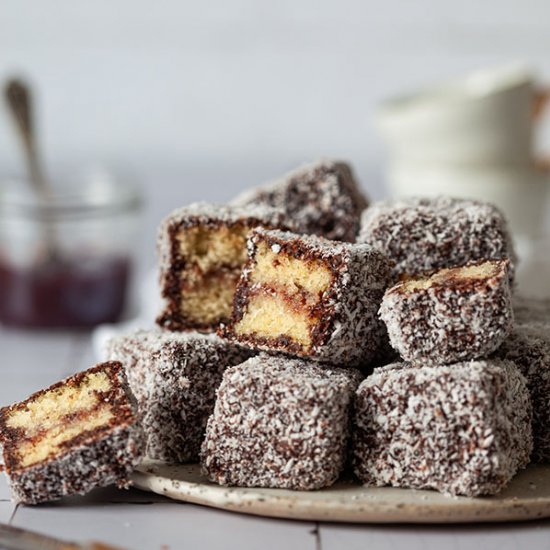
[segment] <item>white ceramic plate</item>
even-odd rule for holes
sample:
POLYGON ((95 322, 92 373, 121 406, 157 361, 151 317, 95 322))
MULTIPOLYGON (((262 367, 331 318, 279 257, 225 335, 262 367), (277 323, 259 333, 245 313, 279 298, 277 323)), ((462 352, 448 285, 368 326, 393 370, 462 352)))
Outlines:
POLYGON ((342 481, 330 488, 318 491, 306 492, 272 489, 227 488, 210 483, 201 474, 199 465, 171 465, 161 462, 148 460, 142 464, 132 477, 136 487, 178 500, 226 510, 262 516, 321 521, 367 523, 444 523, 521 521, 538 518, 550 517, 550 465, 533 465, 518 475, 504 491, 497 496, 480 498, 448 497, 433 491, 427 491, 386 488, 366 488, 353 481, 342 481))

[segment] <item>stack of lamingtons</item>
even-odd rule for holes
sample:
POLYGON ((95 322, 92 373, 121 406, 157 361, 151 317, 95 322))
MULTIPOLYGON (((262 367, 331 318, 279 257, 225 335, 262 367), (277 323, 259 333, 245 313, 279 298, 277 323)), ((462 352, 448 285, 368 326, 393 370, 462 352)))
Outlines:
MULTIPOLYGON (((369 206, 346 163, 323 161, 301 168, 264 187, 246 193, 227 205, 195 204, 176 210, 163 221, 159 234, 160 278, 163 307, 157 319, 158 327, 114 338, 108 345, 109 365, 122 365, 137 403, 131 425, 140 427, 145 450, 132 430, 132 460, 126 460, 124 473, 143 456, 170 462, 201 462, 206 477, 222 485, 310 490, 331 486, 350 463, 361 482, 370 485, 433 489, 452 494, 474 496, 498 493, 530 460, 547 461, 550 451, 550 303, 513 297, 516 260, 503 216, 493 206, 479 202, 447 198, 381 202, 369 206)), ((0 436, 16 438, 17 423, 10 433, 11 407, 0 415, 0 436)), ((19 480, 15 466, 10 473, 16 493, 19 480)), ((70 490, 44 493, 57 496, 83 489, 70 486, 70 490)), ((59 462, 59 455, 38 453, 46 460, 59 462)), ((18 452, 15 443, 5 446, 13 456, 18 452)), ((34 398, 18 407, 31 407, 34 398)))
MULTIPOLYGON (((529 461, 533 447, 532 408, 534 404, 535 459, 544 460, 550 449, 545 440, 550 420, 543 400, 550 398, 550 340, 544 336, 544 321, 537 327, 513 326, 512 295, 515 258, 503 216, 492 205, 448 198, 379 203, 368 207, 347 165, 323 161, 294 172, 275 184, 246 193, 228 206, 198 204, 175 211, 163 222, 160 232, 161 283, 164 307, 157 321, 164 330, 135 333, 112 340, 109 356, 126 364, 130 382, 144 410, 149 457, 173 461, 200 461, 209 480, 225 485, 308 490, 327 487, 337 480, 352 455, 356 475, 366 484, 435 489, 453 494, 476 495, 497 493, 529 461)), ((536 304, 523 302, 526 320, 536 304)))

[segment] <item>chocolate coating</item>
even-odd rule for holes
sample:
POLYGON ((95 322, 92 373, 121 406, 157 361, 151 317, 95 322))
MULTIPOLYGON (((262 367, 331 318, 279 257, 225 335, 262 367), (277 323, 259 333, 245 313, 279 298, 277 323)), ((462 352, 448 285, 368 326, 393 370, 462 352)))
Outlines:
POLYGON ((248 240, 249 255, 235 294, 233 315, 230 324, 222 330, 222 335, 250 348, 301 356, 312 360, 345 366, 364 367, 378 359, 382 351, 385 335, 385 328, 377 316, 377 311, 389 279, 390 263, 383 254, 369 246, 346 243, 339 243, 314 236, 300 235, 275 230, 271 231, 255 229, 248 240), (292 340, 283 336, 276 338, 265 338, 252 334, 242 335, 235 333, 235 326, 246 312, 250 296, 256 291, 252 278, 258 244, 263 241, 274 251, 300 259, 322 261, 332 273, 332 283, 322 296, 316 312, 321 320, 316 324, 311 336, 313 341, 310 349, 306 351, 293 344, 292 340))
POLYGON ((329 486, 337 480, 345 463, 349 429, 349 417, 354 392, 361 378, 360 373, 351 369, 323 368, 309 361, 262 354, 226 371, 219 389, 214 414, 209 418, 201 459, 204 471, 210 480, 223 485, 311 490, 329 486))
POLYGON ((399 363, 378 369, 362 383, 357 392, 355 418, 354 451, 355 471, 360 480, 367 485, 425 489, 432 489, 452 495, 475 496, 497 494, 517 472, 528 464, 533 444, 531 429, 531 404, 524 378, 513 363, 496 360, 485 360, 445 366, 415 368, 405 363, 399 363))
MULTIPOLYGON (((93 489, 115 483, 120 487, 127 487, 130 483, 130 475, 143 456, 144 440, 137 411, 137 406, 128 386, 122 366, 119 362, 105 362, 34 394, 25 401, 0 410, 0 438, 2 442, 5 467, 13 499, 18 503, 35 504, 57 500, 65 496, 87 493, 93 489), (45 393, 63 386, 78 386, 86 375, 98 371, 106 371, 113 385, 113 390, 101 398, 112 406, 114 415, 108 425, 83 432, 63 444, 64 450, 54 456, 49 456, 40 462, 26 467, 19 465, 17 457, 17 446, 22 434, 7 425, 7 420, 14 409, 23 407, 45 393)), ((67 417, 66 424, 70 425, 75 421, 67 417)))
POLYGON ((236 204, 246 204, 265 205, 282 209, 295 224, 298 231, 340 241, 354 242, 359 226, 361 212, 368 206, 368 202, 355 179, 350 166, 344 162, 325 159, 317 162, 299 167, 271 184, 247 191, 232 202, 236 204))
POLYGON ((524 325, 515 328, 502 345, 495 353, 496 357, 512 361, 524 376, 530 393, 533 410, 533 428, 534 446, 531 460, 538 462, 550 462, 550 331, 539 325, 524 325))
POLYGON ((395 264, 393 275, 396 280, 403 275, 415 275, 443 268, 462 265, 476 261, 492 259, 511 259, 510 274, 512 280, 514 275, 514 265, 516 258, 505 218, 495 206, 485 202, 445 197, 431 199, 419 198, 377 202, 363 212, 361 223, 361 227, 357 241, 370 244, 385 253, 395 264))
POLYGON ((513 319, 509 281, 506 261, 490 262, 498 268, 498 274, 478 279, 457 280, 453 277, 425 288, 406 290, 407 281, 399 283, 385 292, 380 309, 380 315, 386 325, 392 346, 398 351, 404 360, 425 365, 447 364, 484 357, 497 349, 512 329, 513 319))
POLYGON ((229 366, 240 363, 250 356, 250 352, 241 349, 211 334, 187 333, 173 333, 157 330, 139 330, 131 334, 113 338, 108 345, 108 356, 123 363, 131 386, 137 398, 142 416, 142 424, 147 441, 146 454, 151 458, 175 463, 197 462, 208 417, 214 409, 215 393, 221 381, 224 370, 229 366))

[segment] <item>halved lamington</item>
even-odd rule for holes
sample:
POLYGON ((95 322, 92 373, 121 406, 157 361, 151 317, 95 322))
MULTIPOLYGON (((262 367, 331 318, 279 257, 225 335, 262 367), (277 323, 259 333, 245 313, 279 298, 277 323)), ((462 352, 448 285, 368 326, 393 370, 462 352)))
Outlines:
POLYGON ((486 356, 498 348, 512 329, 513 317, 507 260, 501 260, 470 264, 465 266, 440 270, 432 274, 409 279, 397 284, 385 293, 380 310, 380 315, 386 325, 392 346, 398 351, 403 359, 424 365, 447 364, 486 356))
POLYGON ((337 480, 344 466, 347 456, 351 409, 354 393, 361 379, 360 373, 356 370, 324 367, 306 360, 262 354, 225 371, 218 393, 215 409, 208 422, 201 460, 205 474, 210 480, 223 485, 311 490, 329 486, 337 480))
POLYGON ((415 198, 377 202, 363 212, 360 231, 357 241, 369 244, 384 252, 395 263, 393 273, 395 280, 404 275, 412 276, 439 269, 462 265, 483 260, 507 259, 511 261, 510 277, 514 275, 515 254, 505 218, 495 206, 484 202, 446 197, 430 198, 415 198))
POLYGON ((146 438, 146 453, 148 457, 171 462, 197 462, 208 416, 213 412, 216 392, 226 368, 239 363, 250 357, 250 352, 243 350, 213 334, 181 333, 153 330, 147 331, 139 330, 133 333, 113 338, 109 343, 107 352, 110 359, 119 360, 124 364, 130 385, 138 401, 142 417, 142 425, 146 438))
POLYGON ((122 487, 128 485, 131 473, 143 455, 144 441, 136 404, 127 384, 122 365, 117 362, 105 362, 32 395, 25 401, 0 409, 0 440, 2 444, 5 467, 14 500, 31 505, 58 499, 64 496, 87 492, 94 488, 115 483, 122 487))
POLYGON ((528 464, 533 445, 531 426, 531 403, 525 380, 515 365, 510 362, 495 360, 484 360, 444 366, 415 368, 405 363, 398 363, 377 369, 358 388, 355 405, 354 452, 355 471, 360 480, 367 485, 423 489, 431 489, 454 495, 476 496, 497 494, 510 481, 517 472, 528 464))
POLYGON ((368 205, 368 201, 355 179, 350 166, 344 162, 325 159, 314 163, 302 166, 270 184, 245 192, 233 202, 237 204, 246 204, 265 205, 282 209, 295 224, 298 231, 340 241, 355 242, 359 226, 361 213, 368 205))
POLYGON ((205 331, 215 331, 221 321, 229 319, 236 284, 246 257, 246 240, 249 233, 254 227, 288 228, 282 213, 271 208, 259 206, 241 207, 196 203, 175 211, 162 222, 159 232, 160 284, 164 305, 156 323, 163 327, 175 331, 194 329, 205 331))
POLYGON ((539 324, 516 326, 495 354, 496 357, 512 361, 525 377, 530 394, 533 408, 533 430, 534 444, 532 456, 532 460, 539 462, 550 462, 550 333, 549 328, 539 324))
POLYGON ((251 235, 249 242, 249 257, 236 291, 231 322, 223 331, 224 335, 250 348, 285 353, 342 366, 366 366, 380 352, 386 331, 376 314, 389 278, 390 264, 382 254, 368 246, 334 242, 325 239, 279 231, 269 231, 257 229, 251 235))

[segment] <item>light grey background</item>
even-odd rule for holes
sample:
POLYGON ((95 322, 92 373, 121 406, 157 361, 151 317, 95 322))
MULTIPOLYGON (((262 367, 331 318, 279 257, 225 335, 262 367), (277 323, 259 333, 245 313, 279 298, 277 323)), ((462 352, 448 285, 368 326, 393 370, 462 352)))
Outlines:
MULTIPOLYGON (((475 69, 514 60, 528 61, 550 82, 550 4, 548 0, 339 0, 212 0, 190 2, 183 0, 0 0, 0 80, 15 72, 29 76, 40 91, 40 129, 49 166, 110 164, 142 181, 149 199, 144 228, 143 258, 152 263, 154 232, 160 217, 178 205, 199 198, 225 200, 244 187, 271 178, 301 162, 324 154, 351 159, 365 187, 373 197, 383 196, 383 147, 371 122, 377 103, 388 96, 475 69)), ((134 548, 158 548, 158 540, 177 548, 184 544, 209 548, 358 548, 497 548, 503 549, 542 548, 548 542, 549 521, 517 525, 421 527, 318 525, 251 518, 190 506, 169 504, 146 494, 120 493, 129 503, 108 504, 104 492, 72 507, 19 508, 15 514, 4 483, 0 481, 0 519, 14 518, 14 524, 70 538, 98 538, 134 548)), ((72 372, 89 366, 92 360, 86 336, 14 333, 0 330, 0 347, 7 370, 0 391, 2 405, 72 372)), ((21 171, 21 159, 5 112, 0 109, 0 175, 21 171)))
MULTIPOLYGON (((150 201, 145 224, 145 248, 151 256, 154 229, 160 217, 175 206, 195 199, 224 200, 243 188, 271 178, 301 162, 323 155, 350 158, 368 193, 375 198, 383 196, 383 148, 373 123, 373 112, 383 98, 476 69, 517 60, 527 62, 550 81, 550 5, 547 0, 439 0, 390 0, 380 1, 342 0, 232 0, 194 1, 96 0, 87 3, 70 0, 0 0, 0 79, 14 73, 29 76, 39 89, 40 131, 49 165, 64 171, 68 165, 108 164, 135 176, 144 184, 150 201)), ((21 171, 21 158, 4 110, 0 114, 0 174, 21 171)))

